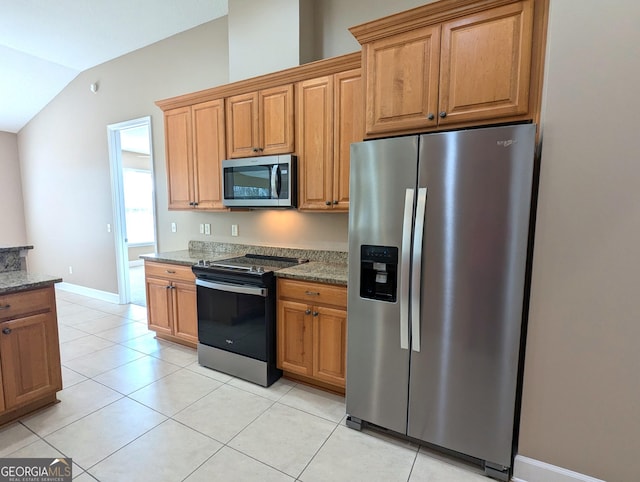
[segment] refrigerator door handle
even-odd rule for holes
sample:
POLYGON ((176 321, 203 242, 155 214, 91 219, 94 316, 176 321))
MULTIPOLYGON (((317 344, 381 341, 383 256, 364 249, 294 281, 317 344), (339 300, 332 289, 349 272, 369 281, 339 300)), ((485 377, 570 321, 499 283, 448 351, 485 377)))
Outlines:
POLYGON ((409 349, 409 294, 410 280, 411 248, 411 239, 413 215, 414 189, 406 189, 404 211, 402 237, 401 273, 400 288, 400 343, 401 349, 409 349))
POLYGON ((411 297, 411 327, 412 333, 411 340, 412 350, 419 353, 421 349, 420 318, 421 270, 422 258, 422 250, 426 209, 427 193, 427 188, 419 188, 418 191, 415 227, 413 245, 412 270, 411 297))

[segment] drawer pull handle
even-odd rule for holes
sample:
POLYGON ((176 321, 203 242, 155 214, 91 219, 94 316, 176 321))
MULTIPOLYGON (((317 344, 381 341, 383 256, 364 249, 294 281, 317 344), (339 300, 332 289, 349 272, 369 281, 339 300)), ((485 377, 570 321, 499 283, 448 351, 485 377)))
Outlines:
POLYGON ((11 334, 12 330, 9 328, 4 328, 2 331, 3 334, 7 335, 11 334))
POLYGON ((0 310, 5 310, 10 309, 11 306, 12 305, 8 304, 4 306, 0 306, 0 310))
POLYGON ((166 273, 169 274, 174 274, 177 272, 173 270, 166 270, 166 273))
POLYGON ((319 292, 305 291, 305 294, 308 296, 320 296, 320 294, 319 292))

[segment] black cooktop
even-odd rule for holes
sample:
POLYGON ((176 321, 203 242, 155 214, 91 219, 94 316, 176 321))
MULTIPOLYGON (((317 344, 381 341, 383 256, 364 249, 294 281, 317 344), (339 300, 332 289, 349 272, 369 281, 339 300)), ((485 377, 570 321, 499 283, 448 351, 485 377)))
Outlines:
POLYGON ((195 267, 215 271, 220 270, 224 271, 229 270, 229 271, 244 272, 250 274, 261 274, 275 271, 300 264, 308 262, 308 259, 303 259, 288 257, 271 256, 252 254, 226 259, 214 261, 210 261, 200 260, 195 267))

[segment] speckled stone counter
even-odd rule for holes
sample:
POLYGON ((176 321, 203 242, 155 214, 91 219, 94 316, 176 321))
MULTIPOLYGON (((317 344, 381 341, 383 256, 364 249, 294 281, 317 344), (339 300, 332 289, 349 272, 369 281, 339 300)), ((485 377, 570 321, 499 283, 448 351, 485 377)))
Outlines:
POLYGON ((0 273, 4 272, 13 271, 25 270, 26 266, 25 251, 29 249, 33 249, 34 246, 26 245, 24 246, 18 246, 6 247, 0 246, 0 273))
POLYGON ((29 273, 25 271, 8 271, 0 273, 0 294, 6 294, 19 291, 43 287, 54 283, 61 282, 61 278, 46 275, 42 275, 33 273, 29 273))
POLYGON ((140 256, 144 260, 186 265, 196 264, 199 260, 216 261, 249 253, 273 256, 283 256, 309 260, 310 262, 277 271, 275 276, 286 278, 342 285, 347 285, 347 253, 339 251, 314 250, 287 248, 212 242, 190 241, 188 250, 149 254, 140 256))
POLYGON ((196 264, 199 260, 214 261, 236 256, 239 254, 226 253, 216 254, 216 253, 185 250, 159 253, 141 255, 140 258, 149 261, 162 262, 190 266, 196 264))
POLYGON ((348 267, 346 263, 337 264, 333 263, 313 262, 307 263, 280 270, 275 273, 277 277, 319 282, 340 285, 347 285, 348 273, 348 267))

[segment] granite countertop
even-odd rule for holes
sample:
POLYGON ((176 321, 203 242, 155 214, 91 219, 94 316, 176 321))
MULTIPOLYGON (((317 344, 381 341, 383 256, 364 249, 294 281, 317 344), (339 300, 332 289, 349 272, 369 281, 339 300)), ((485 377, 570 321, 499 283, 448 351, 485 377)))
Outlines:
POLYGON ((150 261, 161 262, 190 266, 196 264, 199 260, 214 261, 235 257, 241 255, 237 253, 217 253, 188 250, 182 250, 178 251, 140 255, 140 258, 150 261))
POLYGON ((347 264, 341 263, 328 263, 313 261, 310 262, 279 270, 274 273, 277 277, 319 282, 340 285, 347 285, 348 273, 347 264))
POLYGON ((0 253, 18 251, 24 250, 33 249, 33 245, 25 245, 23 246, 0 246, 0 253))
POLYGON ((62 281, 62 279, 57 277, 33 273, 29 273, 25 271, 9 271, 0 273, 0 294, 6 294, 23 290, 38 288, 62 281))
MULTIPOLYGON (((347 285, 347 262, 330 262, 311 260, 310 262, 279 270, 274 273, 277 277, 342 285, 347 285)), ((190 266, 196 264, 199 260, 216 261, 243 255, 247 252, 266 251, 267 247, 262 249, 245 249, 241 251, 231 252, 227 250, 221 251, 203 251, 187 250, 141 255, 140 258, 150 261, 162 262, 190 266)), ((284 255, 296 255, 296 251, 292 253, 271 252, 277 248, 268 248, 269 252, 263 254, 284 255)))

